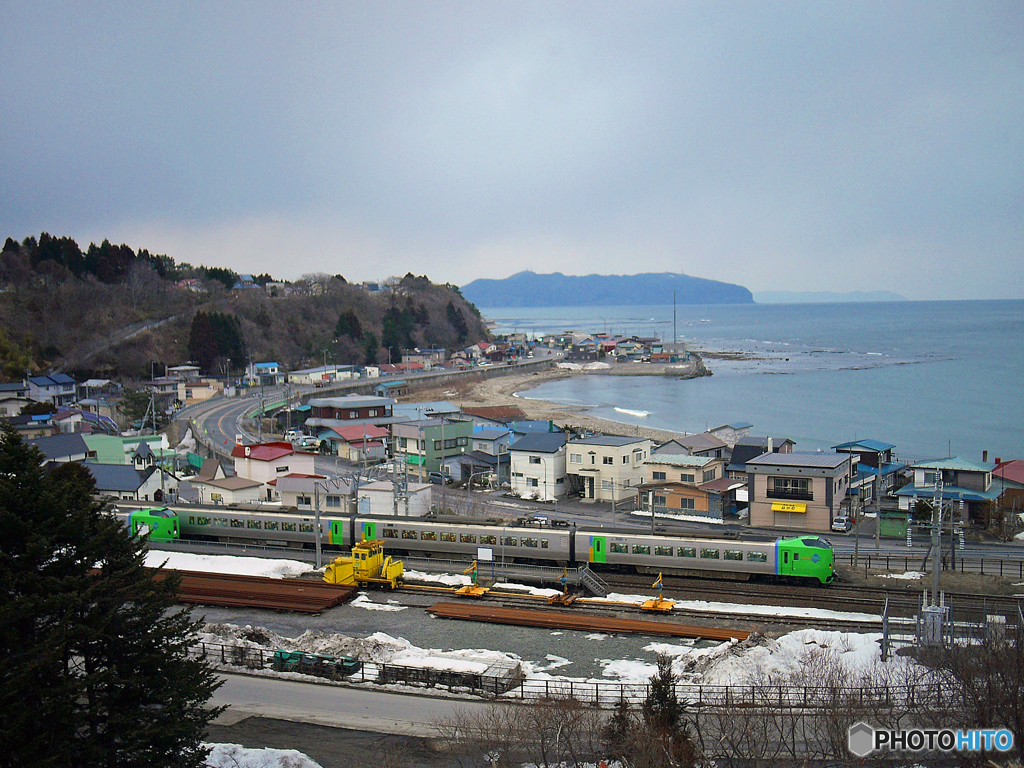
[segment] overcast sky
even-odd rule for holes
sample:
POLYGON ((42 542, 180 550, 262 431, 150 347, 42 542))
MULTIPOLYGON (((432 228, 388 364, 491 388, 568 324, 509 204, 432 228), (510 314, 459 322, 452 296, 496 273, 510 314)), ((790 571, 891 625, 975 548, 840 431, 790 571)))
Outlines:
POLYGON ((289 279, 318 270, 361 281, 409 272, 463 285, 479 277, 502 278, 519 271, 619 274, 672 271, 735 282, 757 290, 892 290, 911 298, 1024 298, 1024 2, 762 2, 445 2, 0 2, 0 236, 71 235, 83 246, 106 238, 188 262, 289 279))

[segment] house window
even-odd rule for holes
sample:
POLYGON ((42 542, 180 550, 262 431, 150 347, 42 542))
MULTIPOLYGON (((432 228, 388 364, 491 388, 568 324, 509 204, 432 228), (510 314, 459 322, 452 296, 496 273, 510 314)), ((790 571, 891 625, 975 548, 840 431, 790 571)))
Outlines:
POLYGON ((535 488, 539 486, 539 480, 536 478, 527 478, 527 486, 535 488))
POLYGON ((602 480, 601 485, 602 490, 610 491, 614 489, 614 482, 610 480, 602 480))
POLYGON ((541 464, 541 460, 540 457, 533 456, 529 456, 529 463, 537 465, 541 464))
POLYGON ((662 495, 653 495, 653 503, 655 506, 659 506, 663 507, 667 505, 666 496, 662 495))
POLYGON ((288 473, 289 471, 289 467, 287 466, 279 466, 277 467, 276 468, 276 472, 280 474, 281 473, 288 473))
POLYGON ((711 469, 711 470, 703 472, 703 482, 708 482, 714 480, 716 477, 716 469, 711 469))
POLYGON ((695 483, 695 475, 691 473, 680 473, 680 481, 686 483, 695 483))
POLYGON ((680 497, 679 509, 684 510, 695 510, 695 500, 692 498, 680 497))
POLYGON ((582 463, 582 454, 570 454, 570 463, 582 463))
POLYGON ((338 495, 327 495, 326 498, 326 507, 341 507, 341 497, 338 495))
POLYGON ((456 439, 457 446, 468 446, 468 437, 464 436, 461 436, 456 439))
POLYGON ((624 455, 623 457, 622 455, 622 463, 624 464, 628 464, 629 462, 629 457, 628 455, 624 455))
POLYGON ((667 478, 666 472, 662 471, 652 471, 652 481, 665 481, 667 478))
POLYGON ((769 498, 813 500, 813 494, 810 489, 810 481, 806 478, 778 477, 768 477, 767 495, 769 498))
POLYGON ((296 504, 302 506, 300 505, 310 506, 312 502, 311 497, 307 495, 298 494, 296 497, 296 504))
POLYGON ((350 419, 354 419, 358 418, 358 411, 354 410, 350 410, 348 413, 348 418, 350 419))
POLYGON ((513 472, 512 475, 513 477, 517 477, 519 478, 523 477, 523 473, 521 472, 513 472))
POLYGON ((603 465, 613 465, 613 457, 609 456, 605 456, 602 460, 603 465))
POLYGON ((933 471, 931 472, 926 471, 924 474, 924 485, 936 485, 936 475, 937 473, 933 471))

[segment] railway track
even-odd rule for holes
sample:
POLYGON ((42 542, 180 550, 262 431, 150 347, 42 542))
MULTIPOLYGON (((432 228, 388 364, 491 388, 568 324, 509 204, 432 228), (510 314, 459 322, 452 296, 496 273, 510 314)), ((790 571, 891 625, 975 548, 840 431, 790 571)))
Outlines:
MULTIPOLYGON (((890 616, 909 617, 917 614, 922 597, 922 589, 835 584, 824 587, 752 582, 731 582, 679 577, 664 577, 664 595, 669 599, 738 603, 756 605, 819 608, 881 615, 888 599, 890 616)), ((947 592, 945 597, 957 620, 979 622, 989 615, 1001 615, 1016 624, 1023 601, 1019 598, 981 593, 947 592)), ((615 574, 605 576, 605 582, 616 591, 650 591, 650 577, 615 574)))

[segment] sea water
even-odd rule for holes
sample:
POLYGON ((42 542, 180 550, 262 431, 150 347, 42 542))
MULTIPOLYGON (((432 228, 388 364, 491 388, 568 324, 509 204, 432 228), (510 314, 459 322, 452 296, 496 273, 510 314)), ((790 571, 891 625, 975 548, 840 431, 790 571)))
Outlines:
POLYGON ((495 332, 560 333, 568 330, 677 339, 692 349, 713 353, 732 353, 736 359, 704 358, 714 376, 691 380, 649 376, 586 375, 544 384, 519 395, 579 406, 595 416, 623 423, 693 433, 724 424, 752 423, 751 434, 793 438, 799 450, 829 450, 838 443, 869 438, 894 444, 899 457, 911 460, 953 455, 980 462, 986 449, 990 460, 1024 456, 1024 300, 685 306, 660 305, 620 307, 482 308, 483 316, 495 322, 495 332))

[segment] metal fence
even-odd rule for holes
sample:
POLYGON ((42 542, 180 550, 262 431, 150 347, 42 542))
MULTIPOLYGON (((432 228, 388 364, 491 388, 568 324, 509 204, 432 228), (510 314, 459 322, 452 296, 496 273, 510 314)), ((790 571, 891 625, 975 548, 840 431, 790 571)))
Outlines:
MULTIPOLYGON (((835 553, 835 564, 872 570, 900 571, 927 570, 931 569, 931 558, 924 550, 918 553, 901 555, 859 553, 854 567, 854 555, 850 553, 835 553)), ((980 557, 958 554, 954 563, 947 556, 942 557, 942 570, 993 576, 1008 577, 1024 579, 1024 559, 989 557, 980 557)))
MULTIPOLYGON (((852 686, 830 685, 791 685, 766 682, 750 684, 708 685, 677 683, 675 687, 677 698, 688 709, 766 709, 811 712, 843 706, 886 710, 896 707, 908 710, 940 710, 949 703, 950 691, 939 681, 933 680, 910 686, 899 684, 852 686)), ((357 671, 348 676, 331 678, 335 683, 366 686, 402 685, 415 688, 441 690, 487 699, 518 702, 570 699, 601 708, 611 708, 623 701, 638 706, 649 697, 650 684, 563 679, 524 679, 517 673, 498 675, 453 673, 443 670, 368 662, 364 662, 357 671)), ((216 666, 239 672, 273 669, 274 651, 260 648, 220 644, 202 643, 191 648, 191 654, 216 666)), ((310 682, 325 682, 324 676, 306 675, 310 682)))

